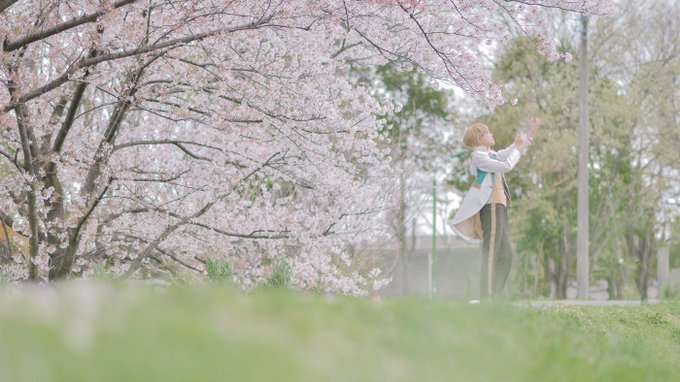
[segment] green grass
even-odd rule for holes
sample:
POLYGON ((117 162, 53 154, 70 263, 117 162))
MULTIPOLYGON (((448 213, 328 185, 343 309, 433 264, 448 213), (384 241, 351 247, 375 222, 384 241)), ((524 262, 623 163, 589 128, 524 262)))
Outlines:
POLYGON ((366 299, 307 295, 285 290, 262 289, 250 294, 214 287, 160 289, 92 283, 63 284, 53 288, 29 288, 21 292, 0 290, 0 381, 373 381, 680 381, 680 302, 620 307, 563 306, 525 307, 502 304, 471 305, 418 299, 404 299, 376 302, 366 299))

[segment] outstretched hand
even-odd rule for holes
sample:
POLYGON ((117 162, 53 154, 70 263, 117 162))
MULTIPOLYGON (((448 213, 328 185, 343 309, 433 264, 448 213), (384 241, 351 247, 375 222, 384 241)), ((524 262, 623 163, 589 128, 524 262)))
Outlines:
POLYGON ((533 137, 540 127, 541 120, 538 116, 534 116, 531 121, 530 127, 527 133, 528 138, 533 138, 533 137))
POLYGON ((517 132, 515 136, 514 143, 515 147, 519 150, 524 141, 524 140, 521 133, 519 132, 517 132))

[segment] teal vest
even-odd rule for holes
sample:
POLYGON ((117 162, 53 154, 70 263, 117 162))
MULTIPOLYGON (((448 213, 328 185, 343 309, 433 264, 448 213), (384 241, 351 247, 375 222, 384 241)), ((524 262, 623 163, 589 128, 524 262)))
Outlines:
MULTIPOLYGON (((476 172, 477 170, 475 182, 478 186, 482 186, 481 185, 488 173, 488 172, 484 171, 477 167, 476 172)), ((506 183, 504 179, 503 179, 502 183, 509 205, 510 197, 509 190, 506 183)), ((491 173, 492 179, 492 183, 496 183, 495 182, 496 173, 491 173)), ((497 158, 496 154, 491 154, 491 158, 496 159, 497 158)))

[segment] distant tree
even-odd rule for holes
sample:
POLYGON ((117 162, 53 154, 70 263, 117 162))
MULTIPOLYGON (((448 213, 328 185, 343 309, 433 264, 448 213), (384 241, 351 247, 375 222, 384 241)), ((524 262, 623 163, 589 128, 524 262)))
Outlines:
MULTIPOLYGON (((646 298, 653 260, 666 223, 678 216, 678 206, 668 202, 677 200, 680 187, 677 168, 678 152, 672 142, 680 142, 678 121, 679 59, 677 54, 678 22, 672 16, 679 5, 675 2, 660 2, 644 8, 633 2, 621 2, 622 11, 618 19, 598 19, 591 34, 590 49, 592 69, 589 86, 590 172, 590 256, 593 263, 593 277, 607 279, 611 298, 623 298, 624 274, 635 275, 634 283, 642 299, 646 298), (665 27, 644 29, 651 24, 665 27)), ((496 80, 507 84, 504 93, 519 100, 518 105, 501 105, 482 119, 496 129, 499 146, 509 143, 516 127, 523 125, 522 118, 536 113, 545 117, 545 126, 535 145, 508 178, 515 196, 514 231, 518 251, 521 255, 520 280, 523 290, 541 289, 544 294, 564 298, 574 263, 576 218, 577 78, 577 61, 553 65, 532 53, 531 43, 525 39, 518 39, 507 47, 497 62, 495 70, 496 80)), ((561 36, 557 46, 566 51, 575 51, 574 34, 567 14, 555 16, 553 35, 561 36)))
POLYGON ((391 161, 390 165, 394 171, 396 195, 394 206, 388 210, 387 216, 390 235, 398 243, 395 272, 404 293, 408 287, 407 271, 406 267, 408 263, 407 232, 415 229, 415 220, 422 214, 425 200, 432 194, 432 173, 438 166, 440 174, 444 173, 443 163, 453 150, 450 122, 455 117, 447 91, 438 88, 417 71, 399 71, 391 65, 384 65, 365 72, 366 80, 372 83, 374 96, 385 105, 397 105, 397 109, 379 117, 385 122, 380 131, 387 140, 391 161))
POLYGON ((680 10, 680 2, 666 0, 651 3, 642 8, 637 1, 624 1, 620 3, 620 15, 616 22, 605 19, 599 20, 595 33, 595 62, 607 76, 617 83, 619 92, 625 96, 631 109, 637 112, 622 124, 629 127, 620 131, 631 140, 618 154, 627 159, 627 164, 621 168, 621 175, 626 181, 626 186, 619 195, 621 202, 618 215, 629 257, 636 265, 635 280, 638 291, 642 299, 646 299, 649 279, 653 274, 653 261, 660 245, 666 245, 665 227, 680 214, 680 206, 672 201, 680 199, 680 172, 678 168, 680 153, 676 148, 680 141, 680 22, 675 16, 680 10))

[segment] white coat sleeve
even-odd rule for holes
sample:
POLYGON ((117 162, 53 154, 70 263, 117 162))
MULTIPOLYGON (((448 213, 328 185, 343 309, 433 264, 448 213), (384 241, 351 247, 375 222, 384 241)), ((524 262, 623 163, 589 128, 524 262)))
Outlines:
POLYGON ((493 159, 486 153, 482 151, 476 151, 472 153, 472 160, 475 167, 487 172, 496 172, 505 173, 511 171, 515 166, 521 157, 521 153, 513 145, 511 154, 508 154, 506 159, 502 161, 501 160, 493 159))
MULTIPOLYGON (((503 161, 505 161, 510 154, 512 153, 515 148, 515 146, 513 142, 511 145, 504 149, 497 151, 497 156, 498 160, 503 161)), ((521 132, 524 142, 523 143, 520 147, 520 152, 524 154, 531 143, 526 134, 526 133, 521 132)))
POLYGON ((515 146, 514 143, 504 149, 497 151, 497 159, 500 161, 505 161, 511 153, 515 150, 515 146))

